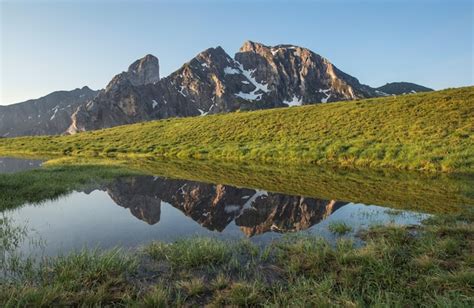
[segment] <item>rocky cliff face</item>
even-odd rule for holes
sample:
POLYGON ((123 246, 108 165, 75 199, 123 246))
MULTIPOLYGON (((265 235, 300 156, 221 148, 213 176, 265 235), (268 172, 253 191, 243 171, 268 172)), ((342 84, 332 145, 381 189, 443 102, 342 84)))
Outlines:
POLYGON ((152 119, 149 114, 150 110, 149 106, 144 103, 149 96, 154 96, 154 93, 149 93, 145 85, 152 85, 156 83, 160 80, 159 73, 159 62, 157 58, 151 55, 147 55, 129 66, 128 70, 117 75, 111 80, 104 90, 101 90, 94 99, 84 104, 80 105, 71 117, 71 123, 66 132, 71 134, 81 131, 91 130, 125 124, 135 123, 152 119))
POLYGON ((194 116, 242 110, 251 110, 346 100, 377 96, 375 90, 359 83, 357 79, 341 71, 326 59, 305 48, 289 45, 280 45, 272 47, 247 41, 233 59, 220 47, 207 49, 199 54, 172 74, 158 81, 158 68, 150 55, 139 61, 142 70, 156 73, 153 82, 138 77, 139 82, 132 81, 128 75, 135 69, 129 68, 128 72, 117 75, 106 88, 92 101, 78 109, 72 117, 72 124, 67 132, 71 133, 162 118, 194 116))
POLYGON ((38 99, 29 100, 21 103, 5 106, 0 106, 0 136, 7 137, 12 137, 26 135, 37 135, 60 134, 64 132, 71 124, 71 115, 80 105, 95 97, 98 92, 84 86, 83 88, 70 91, 60 91, 54 92, 38 99))
POLYGON ((131 84, 136 86, 155 83, 160 80, 159 69, 159 60, 155 56, 148 54, 142 58, 137 60, 129 66, 128 71, 121 74, 126 76, 124 77, 129 80, 131 84))
POLYGON ((336 101, 377 96, 374 90, 367 86, 360 84, 356 78, 342 72, 326 59, 308 49, 291 45, 268 46, 258 43, 247 41, 235 56, 243 72, 253 78, 260 86, 261 92, 256 92, 254 96, 249 98, 259 101, 271 101, 274 107, 279 107, 306 104, 323 103, 336 101))
POLYGON ((245 188, 238 188, 226 185, 212 184, 183 180, 177 180, 145 176, 119 179, 105 188, 109 195, 118 205, 129 209, 132 215, 150 224, 159 223, 161 212, 161 206, 173 206, 207 229, 221 232, 233 221, 239 226, 244 234, 251 236, 271 231, 278 232, 292 232, 306 229, 326 218, 347 203, 296 196, 292 196, 245 188))

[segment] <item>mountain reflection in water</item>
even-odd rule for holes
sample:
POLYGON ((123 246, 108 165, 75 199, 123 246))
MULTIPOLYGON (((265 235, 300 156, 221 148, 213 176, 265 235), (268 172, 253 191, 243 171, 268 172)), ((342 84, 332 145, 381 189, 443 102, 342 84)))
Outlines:
MULTIPOLYGON (((3 213, 5 218, 12 222, 14 226, 28 228, 28 242, 23 243, 19 249, 25 253, 56 255, 88 247, 106 249, 117 247, 134 248, 155 241, 171 242, 185 237, 208 236, 229 240, 248 237, 255 243, 265 244, 280 237, 282 233, 300 232, 314 234, 334 242, 338 237, 330 232, 328 226, 334 222, 346 222, 353 230, 344 236, 352 237, 359 231, 371 225, 390 223, 405 225, 416 224, 428 216, 422 211, 400 210, 388 210, 385 202, 377 203, 383 206, 368 205, 356 198, 349 198, 344 202, 336 200, 340 195, 331 190, 327 191, 321 187, 334 187, 330 182, 311 182, 314 187, 326 193, 320 199, 315 193, 309 198, 304 191, 274 192, 267 190, 251 188, 240 188, 236 185, 218 184, 208 181, 175 179, 163 176, 142 176, 120 177, 103 182, 89 183, 54 198, 47 198, 37 203, 24 203, 3 213), (44 243, 40 248, 30 244, 38 242, 44 243)), ((288 181, 272 178, 284 184, 288 181)))
POLYGON ((326 200, 281 194, 246 188, 239 188, 226 185, 204 183, 192 181, 168 179, 148 176, 140 176, 119 179, 103 188, 117 205, 129 209, 132 215, 151 225, 159 223, 162 203, 168 204, 179 210, 207 229, 213 231, 223 231, 230 222, 235 221, 245 235, 252 236, 270 231, 281 232, 289 232, 307 229, 322 220, 347 203, 333 200, 326 200))

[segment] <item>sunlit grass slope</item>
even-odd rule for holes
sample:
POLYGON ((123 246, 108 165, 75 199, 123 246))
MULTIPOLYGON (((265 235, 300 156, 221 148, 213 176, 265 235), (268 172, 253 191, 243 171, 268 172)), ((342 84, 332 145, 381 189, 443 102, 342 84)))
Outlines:
POLYGON ((251 160, 272 162, 350 165, 362 167, 386 167, 402 169, 417 169, 435 171, 472 172, 474 163, 474 86, 429 93, 287 108, 155 121, 78 134, 73 136, 6 138, 0 140, 0 155, 13 154, 48 154, 98 156, 142 155, 223 160, 251 160))

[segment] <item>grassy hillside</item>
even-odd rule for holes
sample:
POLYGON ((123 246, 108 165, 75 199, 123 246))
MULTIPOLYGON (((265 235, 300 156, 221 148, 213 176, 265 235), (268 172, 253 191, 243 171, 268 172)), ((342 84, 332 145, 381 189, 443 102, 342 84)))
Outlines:
POLYGON ((249 160, 291 163, 314 163, 438 171, 473 172, 474 160, 474 87, 461 88, 420 94, 298 107, 236 113, 190 118, 170 119, 124 126, 70 136, 9 138, 0 140, 0 155, 21 154, 46 154, 100 156, 142 155, 223 160, 249 160))

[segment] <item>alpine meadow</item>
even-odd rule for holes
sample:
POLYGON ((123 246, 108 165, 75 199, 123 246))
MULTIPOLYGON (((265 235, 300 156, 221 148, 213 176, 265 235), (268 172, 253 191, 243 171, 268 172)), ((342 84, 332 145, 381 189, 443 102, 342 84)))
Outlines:
POLYGON ((220 115, 161 120, 66 136, 9 138, 0 142, 0 153, 9 154, 123 157, 149 156, 242 161, 282 162, 301 164, 329 164, 375 168, 385 167, 400 169, 411 169, 435 172, 461 172, 472 173, 474 164, 474 86, 428 93, 345 102, 261 111, 242 112, 220 115))

